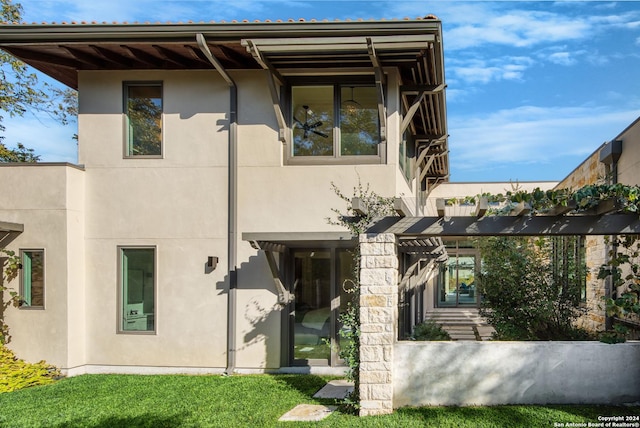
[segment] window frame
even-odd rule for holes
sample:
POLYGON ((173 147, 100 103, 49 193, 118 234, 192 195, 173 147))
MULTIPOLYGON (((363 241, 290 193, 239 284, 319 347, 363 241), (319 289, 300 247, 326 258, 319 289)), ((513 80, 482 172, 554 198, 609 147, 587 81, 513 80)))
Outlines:
MULTIPOLYGON (((19 250, 20 264, 19 289, 20 303, 19 308, 26 310, 44 310, 46 305, 46 260, 45 249, 41 248, 25 248, 19 250), (42 305, 34 306, 31 304, 27 305, 25 299, 26 295, 24 286, 26 277, 25 258, 25 253, 33 253, 37 252, 42 254, 42 305)), ((30 295, 28 300, 32 300, 32 296, 30 295)))
MULTIPOLYGON (((284 165, 343 165, 366 164, 386 164, 387 142, 381 139, 377 145, 377 155, 341 155, 341 138, 340 115, 341 104, 340 91, 341 87, 369 87, 376 88, 374 75, 355 75, 353 76, 337 76, 291 77, 287 79, 287 85, 285 89, 285 106, 287 114, 288 127, 284 153, 284 165), (293 87, 303 87, 306 86, 333 86, 333 92, 334 115, 333 140, 333 156, 294 156, 293 151, 293 87)), ((380 137, 382 124, 378 123, 378 134, 380 137)))
POLYGON ((123 91, 122 89, 123 98, 123 159, 163 159, 164 157, 165 113, 164 85, 163 81, 123 81, 123 91), (130 134, 128 102, 129 98, 129 88, 138 86, 159 87, 160 91, 160 98, 162 102, 160 128, 160 155, 137 155, 132 153, 130 142, 130 134))
POLYGON ((157 304, 158 300, 157 296, 158 286, 158 250, 156 245, 119 245, 117 248, 117 298, 116 330, 117 334, 150 335, 156 335, 158 330, 157 320, 158 306, 157 304), (153 250, 153 270, 154 268, 153 277, 154 321, 152 330, 125 330, 124 327, 124 281, 123 258, 125 250, 139 250, 146 249, 153 250))

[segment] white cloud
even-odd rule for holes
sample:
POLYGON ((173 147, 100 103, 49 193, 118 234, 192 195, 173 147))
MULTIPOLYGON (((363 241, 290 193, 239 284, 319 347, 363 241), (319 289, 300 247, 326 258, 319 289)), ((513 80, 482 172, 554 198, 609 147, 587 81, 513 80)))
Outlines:
POLYGON ((550 62, 561 65, 567 66, 575 64, 577 62, 570 52, 557 52, 552 54, 547 57, 550 62))
POLYGON ((517 57, 509 56, 490 59, 453 59, 449 61, 448 71, 458 79, 470 83, 481 83, 485 84, 496 81, 509 80, 522 80, 526 70, 534 64, 534 60, 528 57, 520 56, 517 57))
POLYGON ((506 45, 516 47, 529 47, 541 44, 561 41, 582 39, 586 38, 591 27, 588 21, 582 18, 563 15, 542 11, 518 10, 511 10, 502 15, 495 13, 486 13, 473 23, 453 24, 454 28, 447 32, 447 48, 452 50, 463 49, 489 44, 506 45))

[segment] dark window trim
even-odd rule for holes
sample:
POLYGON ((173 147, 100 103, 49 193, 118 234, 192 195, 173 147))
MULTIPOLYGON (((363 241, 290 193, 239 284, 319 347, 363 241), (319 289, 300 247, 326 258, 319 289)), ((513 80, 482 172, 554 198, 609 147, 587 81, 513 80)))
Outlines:
POLYGON ((337 128, 339 129, 340 99, 335 95, 340 93, 340 86, 370 86, 375 87, 375 75, 365 75, 327 76, 300 76, 290 77, 286 80, 288 84, 285 88, 285 99, 286 119, 289 125, 287 141, 284 152, 284 165, 339 165, 386 164, 386 155, 387 145, 385 141, 378 142, 378 155, 340 155, 340 138, 339 131, 334 137, 334 154, 330 156, 294 156, 292 152, 293 138, 292 125, 293 121, 292 102, 292 86, 334 85, 334 123, 338 124, 337 128))
POLYGON ((158 329, 158 249, 156 245, 117 245, 117 281, 116 330, 116 334, 135 335, 157 335, 158 329), (123 277, 124 273, 122 263, 123 250, 128 249, 152 249, 154 253, 154 329, 145 331, 134 331, 124 330, 123 325, 123 311, 124 297, 123 292, 124 288, 123 277))
POLYGON ((123 115, 123 159, 164 159, 164 149, 165 125, 164 120, 165 116, 164 83, 163 81, 123 81, 122 91, 123 115), (129 129, 128 106, 128 88, 132 86, 155 86, 159 87, 161 92, 162 106, 161 134, 160 149, 160 155, 139 155, 129 154, 129 129))
POLYGON ((44 248, 21 248, 19 251, 19 255, 21 266, 19 277, 19 288, 20 304, 19 308, 23 310, 45 310, 46 306, 46 256, 44 248), (23 267, 24 261, 24 252, 42 252, 43 287, 42 285, 43 291, 43 302, 42 306, 24 305, 22 297, 24 297, 24 287, 25 271, 23 267))

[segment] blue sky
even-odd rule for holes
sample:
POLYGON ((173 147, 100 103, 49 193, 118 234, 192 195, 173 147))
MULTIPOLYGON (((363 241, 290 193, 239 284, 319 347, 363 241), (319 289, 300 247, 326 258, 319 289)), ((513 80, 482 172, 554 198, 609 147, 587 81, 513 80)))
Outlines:
MULTIPOLYGON (((293 1, 271 1, 73 0, 22 0, 25 22, 135 22, 159 22, 286 19, 398 19, 435 14, 443 21, 451 175, 451 181, 561 180, 604 141, 613 139, 640 115, 640 2, 632 1, 539 1, 417 1, 403 0, 329 1, 315 0, 293 1)), ((76 144, 71 138, 76 129, 58 127, 47 118, 30 115, 20 120, 5 118, 7 129, 5 142, 11 145, 18 141, 36 149, 44 161, 76 161, 76 144)))

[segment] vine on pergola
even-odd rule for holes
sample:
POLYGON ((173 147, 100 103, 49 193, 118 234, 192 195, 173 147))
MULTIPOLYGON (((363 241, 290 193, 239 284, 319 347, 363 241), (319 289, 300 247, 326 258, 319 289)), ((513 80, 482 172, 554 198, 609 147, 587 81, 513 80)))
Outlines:
MULTIPOLYGON (((617 183, 618 184, 599 184, 587 185, 576 190, 566 189, 543 190, 536 188, 531 191, 527 191, 516 188, 501 194, 484 193, 479 195, 462 198, 446 199, 446 205, 465 204, 479 204, 483 201, 491 206, 484 215, 492 215, 503 216, 512 214, 517 208, 524 205, 529 215, 575 215, 604 214, 614 212, 623 214, 640 215, 640 186, 617 183)), ((608 254, 608 262, 599 267, 598 279, 612 278, 614 289, 624 288, 617 296, 605 298, 607 315, 624 317, 632 314, 640 315, 640 235, 623 235, 611 241, 607 238, 612 247, 608 254)))
POLYGON ((610 206, 602 211, 610 211, 614 210, 621 213, 640 213, 640 186, 620 184, 597 184, 595 185, 587 185, 577 190, 566 189, 543 190, 538 187, 530 191, 516 189, 507 191, 503 194, 484 193, 474 196, 469 196, 462 198, 454 198, 446 200, 446 205, 465 204, 475 204, 484 199, 490 204, 500 204, 500 208, 491 208, 486 215, 509 215, 517 205, 523 203, 527 204, 531 215, 553 215, 569 213, 586 213, 599 208, 605 203, 610 206))

